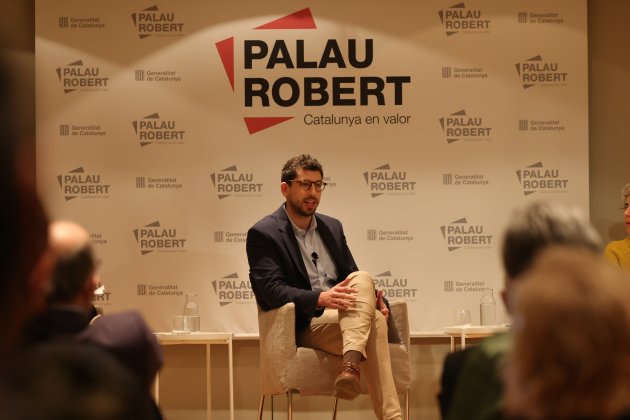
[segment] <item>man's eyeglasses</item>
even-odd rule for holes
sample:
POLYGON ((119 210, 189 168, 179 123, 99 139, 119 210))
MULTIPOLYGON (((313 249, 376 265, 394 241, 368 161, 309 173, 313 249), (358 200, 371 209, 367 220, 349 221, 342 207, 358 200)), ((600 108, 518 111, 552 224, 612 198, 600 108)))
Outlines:
POLYGON ((322 181, 318 181, 314 182, 309 180, 302 180, 296 179, 294 180, 289 180, 285 182, 289 183, 294 182, 299 183, 300 186, 302 190, 306 191, 310 191, 311 187, 314 186, 316 190, 316 191, 320 192, 323 191, 327 184, 327 183, 322 181))

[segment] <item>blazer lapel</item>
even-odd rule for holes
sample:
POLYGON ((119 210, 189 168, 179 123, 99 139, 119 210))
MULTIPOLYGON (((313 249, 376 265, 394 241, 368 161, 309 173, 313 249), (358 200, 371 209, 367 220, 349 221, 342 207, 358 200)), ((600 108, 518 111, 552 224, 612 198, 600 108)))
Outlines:
POLYGON ((292 226, 285 209, 281 206, 276 212, 276 216, 278 223, 278 227, 285 246, 288 251, 291 258, 298 269, 301 276, 301 281, 310 289, 311 287, 305 265, 301 254, 299 248, 292 226))
POLYGON ((319 234, 336 266, 339 275, 345 271, 347 271, 346 263, 338 258, 342 255, 342 251, 338 248, 337 243, 332 233, 328 227, 321 219, 316 216, 317 220, 317 229, 319 234))

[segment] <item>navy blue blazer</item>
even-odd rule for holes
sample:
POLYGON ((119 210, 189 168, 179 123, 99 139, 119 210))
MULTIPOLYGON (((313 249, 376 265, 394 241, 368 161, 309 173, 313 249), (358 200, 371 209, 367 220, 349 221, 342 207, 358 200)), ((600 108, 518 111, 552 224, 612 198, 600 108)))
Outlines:
MULTIPOLYGON (((283 205, 271 215, 266 216, 249 229, 247 236, 246 249, 250 269, 249 274, 252 288, 259 306, 265 311, 279 307, 289 302, 294 302, 296 309, 296 327, 298 331, 309 325, 311 318, 322 315, 323 309, 318 310, 316 306, 320 291, 312 290, 305 265, 290 221, 283 205)), ((341 222, 334 218, 316 213, 317 230, 336 267, 338 277, 336 283, 343 281, 350 273, 359 270, 347 245, 341 222)))

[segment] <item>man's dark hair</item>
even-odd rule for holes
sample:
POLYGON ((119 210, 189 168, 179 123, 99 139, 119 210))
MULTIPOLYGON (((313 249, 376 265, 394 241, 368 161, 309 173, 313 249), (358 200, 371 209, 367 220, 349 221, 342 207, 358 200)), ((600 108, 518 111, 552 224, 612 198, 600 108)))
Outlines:
POLYGON ((502 256, 504 268, 509 278, 513 279, 529 268, 540 251, 551 245, 560 245, 574 247, 591 251, 595 253, 601 253, 601 241, 598 233, 583 215, 577 209, 550 202, 533 202, 515 213, 510 220, 503 239, 502 256))
POLYGON ((281 182, 285 182, 293 180, 297 175, 297 171, 300 167, 304 170, 315 171, 319 171, 323 178, 323 172, 322 165, 314 158, 307 154, 301 154, 293 157, 288 160, 283 167, 281 177, 281 182))
POLYGON ((90 243, 86 245, 72 254, 59 256, 53 272, 51 288, 48 298, 49 303, 63 303, 68 301, 77 296, 81 291, 94 272, 95 268, 95 261, 93 251, 90 243))

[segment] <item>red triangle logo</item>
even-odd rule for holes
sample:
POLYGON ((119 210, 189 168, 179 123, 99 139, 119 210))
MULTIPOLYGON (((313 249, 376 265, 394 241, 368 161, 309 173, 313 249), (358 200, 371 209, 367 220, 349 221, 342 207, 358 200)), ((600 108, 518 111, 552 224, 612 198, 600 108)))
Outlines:
POLYGON ((224 40, 215 43, 217 49, 224 67, 227 76, 231 85, 233 92, 234 90, 234 37, 231 37, 224 40))
POLYGON ((250 135, 281 123, 293 118, 295 117, 244 117, 244 120, 247 127, 250 135))
POLYGON ((306 8, 286 16, 257 27, 254 29, 317 29, 315 22, 311 13, 310 8, 306 8))

